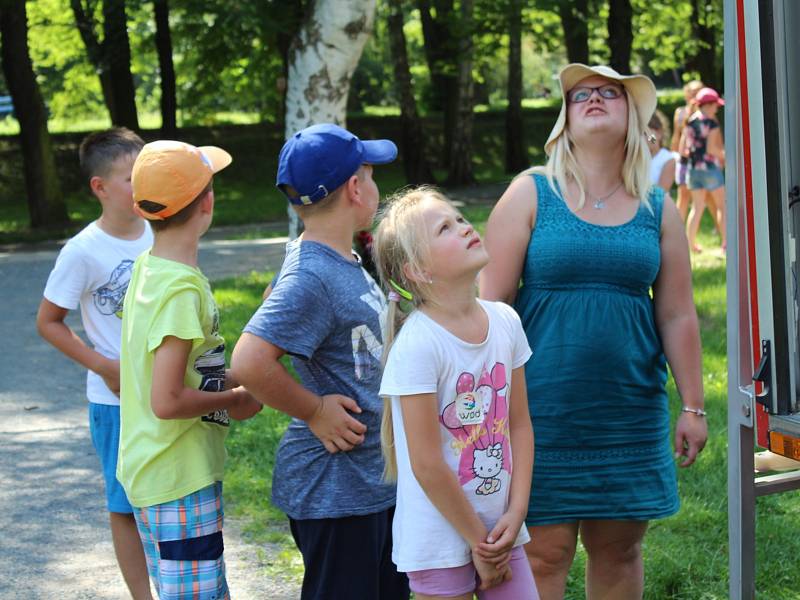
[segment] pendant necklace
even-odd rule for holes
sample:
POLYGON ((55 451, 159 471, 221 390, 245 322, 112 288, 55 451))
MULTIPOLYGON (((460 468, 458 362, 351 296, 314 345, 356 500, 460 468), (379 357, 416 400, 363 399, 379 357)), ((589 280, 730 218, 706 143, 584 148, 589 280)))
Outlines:
POLYGON ((602 197, 595 198, 593 205, 594 209, 600 210, 606 207, 606 201, 618 191, 625 181, 621 181, 611 192, 606 195, 602 197))

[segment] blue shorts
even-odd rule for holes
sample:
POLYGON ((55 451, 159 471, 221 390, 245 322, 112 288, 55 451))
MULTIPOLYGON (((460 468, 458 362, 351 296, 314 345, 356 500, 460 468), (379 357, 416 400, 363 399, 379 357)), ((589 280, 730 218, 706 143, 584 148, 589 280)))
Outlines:
POLYGON ((724 185, 724 177, 722 171, 717 166, 708 165, 705 169, 700 169, 690 168, 687 177, 687 185, 690 190, 703 190, 713 191, 724 185))
POLYGON ((116 478, 117 461, 119 445, 120 425, 120 406, 100 404, 89 402, 89 413, 90 431, 93 444, 100 460, 104 478, 108 512, 128 514, 133 513, 133 509, 122 486, 116 478))

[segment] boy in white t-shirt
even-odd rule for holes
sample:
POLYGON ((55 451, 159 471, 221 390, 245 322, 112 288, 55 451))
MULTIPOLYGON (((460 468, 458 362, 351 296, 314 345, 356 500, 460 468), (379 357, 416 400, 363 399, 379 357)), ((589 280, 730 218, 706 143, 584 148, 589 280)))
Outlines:
POLYGON ((101 203, 101 215, 67 242, 61 251, 49 276, 37 317, 37 329, 42 337, 70 358, 87 369, 87 391, 91 436, 103 470, 112 537, 119 566, 132 597, 138 599, 151 599, 147 567, 132 508, 122 487, 116 478, 116 469, 120 427, 119 372, 119 357, 123 302, 135 258, 152 245, 153 238, 149 225, 134 212, 131 185, 132 166, 144 143, 138 135, 126 128, 113 128, 86 136, 79 149, 80 162, 92 192, 101 203), (79 307, 83 326, 92 347, 75 334, 65 322, 68 312, 79 307))

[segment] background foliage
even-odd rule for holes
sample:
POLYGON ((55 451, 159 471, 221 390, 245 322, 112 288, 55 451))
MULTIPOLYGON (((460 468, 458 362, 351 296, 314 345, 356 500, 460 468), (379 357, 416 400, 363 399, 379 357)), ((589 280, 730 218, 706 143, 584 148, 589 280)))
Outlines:
MULTIPOLYGON (((309 0, 168 0, 179 135, 188 140, 222 139, 222 145, 248 147, 248 153, 236 157, 259 169, 240 169, 238 197, 277 200, 258 214, 263 219, 282 216, 282 200, 271 193, 270 164, 283 135, 284 103, 289 45, 306 12, 315 4, 309 0)), ((16 120, 11 116, 0 120, 0 241, 61 235, 83 225, 93 212, 84 206, 89 201, 76 167, 75 150, 83 134, 111 125, 96 67, 91 64, 77 27, 70 0, 16 0, 27 7, 29 53, 45 104, 60 182, 72 224, 47 231, 31 231, 27 224, 26 194, 16 120)), ((542 128, 523 129, 530 164, 541 154, 540 140, 549 128, 558 99, 557 71, 568 61, 564 11, 573 11, 585 27, 589 63, 609 63, 612 58, 608 39, 609 0, 522 0, 522 104, 525 122, 543 121, 542 128)), ((660 106, 668 115, 679 101, 681 82, 698 74, 688 69, 704 49, 710 50, 721 80, 722 27, 721 0, 616 0, 630 3, 632 36, 630 69, 651 75, 661 90, 660 106), (711 34, 712 46, 693 35, 704 25, 711 34)), ((470 100, 479 117, 471 147, 464 150, 472 156, 471 182, 497 181, 513 168, 491 164, 480 149, 482 143, 504 144, 502 116, 508 106, 510 0, 476 0, 471 21, 449 25, 454 39, 469 35, 475 44, 471 69, 475 96, 470 100), (487 132, 488 125, 499 127, 496 132, 487 132)), ((439 182, 448 177, 448 120, 440 87, 430 73, 430 39, 425 39, 419 7, 424 3, 442 10, 449 6, 455 15, 461 0, 400 0, 412 91, 426 140, 425 157, 439 182)), ((374 28, 351 82, 348 108, 350 124, 360 117, 395 118, 401 111, 388 30, 389 0, 377 0, 374 28)), ((145 140, 161 138, 161 83, 157 43, 153 0, 113 0, 125 4, 138 121, 145 140)), ((102 39, 103 0, 79 0, 95 21, 95 34, 102 39)), ((225 223, 250 222, 254 217, 252 206, 245 202, 220 220, 225 223)), ((404 131, 391 119, 376 127, 385 135, 404 131)), ((8 92, 0 76, 0 94, 8 92)), ((445 73, 457 63, 445 62, 445 73)))
MULTIPOLYGON (((283 68, 277 36, 291 27, 286 8, 287 1, 170 0, 170 24, 177 77, 179 124, 190 126, 242 120, 246 113, 251 121, 281 122, 281 81, 283 68)), ((78 33, 68 0, 39 0, 27 2, 31 57, 53 121, 80 121, 105 118, 99 82, 78 33)), ((685 62, 696 52, 699 41, 693 38, 690 24, 692 0, 661 1, 633 0, 633 70, 647 73, 667 87, 675 87, 693 74, 684 71, 685 62)), ((554 75, 567 60, 562 39, 563 33, 557 10, 560 0, 528 0, 523 13, 523 97, 536 98, 556 91, 554 75)), ((502 106, 506 96, 508 42, 504 17, 505 0, 478 0, 475 19, 476 55, 474 67, 478 104, 502 106)), ((397 107, 385 17, 388 9, 385 0, 378 0, 374 33, 363 54, 351 88, 350 106, 356 113, 372 107, 397 107)), ((152 3, 145 0, 126 0, 138 112, 157 113, 160 90, 152 3)), ((412 2, 406 2, 404 27, 415 90, 422 113, 430 110, 431 91, 419 13, 412 2)), ((607 34, 608 3, 600 0, 589 1, 590 61, 596 64, 609 62, 607 34)), ((703 2, 709 21, 718 34, 716 51, 721 60, 721 0, 703 2)))

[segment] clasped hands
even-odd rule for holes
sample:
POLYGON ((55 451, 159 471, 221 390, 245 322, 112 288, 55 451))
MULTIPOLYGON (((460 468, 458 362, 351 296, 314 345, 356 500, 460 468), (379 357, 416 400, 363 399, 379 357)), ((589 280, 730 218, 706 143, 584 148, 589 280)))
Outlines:
POLYGON ((480 579, 480 589, 485 590, 512 579, 512 571, 509 563, 513 546, 522 525, 522 518, 507 512, 501 516, 485 540, 472 548, 472 555, 473 563, 480 579))

